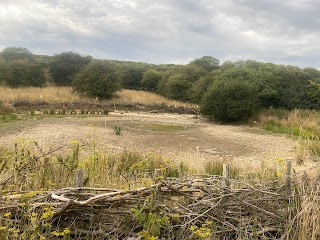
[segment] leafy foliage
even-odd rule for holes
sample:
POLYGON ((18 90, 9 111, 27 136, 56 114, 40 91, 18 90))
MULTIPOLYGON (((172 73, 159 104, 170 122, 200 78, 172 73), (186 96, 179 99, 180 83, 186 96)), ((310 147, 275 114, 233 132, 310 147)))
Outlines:
POLYGON ((135 63, 131 63, 124 66, 123 65, 123 69, 121 72, 121 82, 124 88, 130 89, 134 89, 138 90, 142 88, 141 83, 141 81, 143 77, 144 71, 145 73, 148 69, 148 68, 146 64, 135 63))
POLYGON ((19 47, 8 47, 4 49, 3 50, 0 54, 0 57, 6 61, 12 61, 16 60, 21 59, 33 60, 33 54, 27 48, 19 47))
POLYGON ((144 89, 150 91, 157 91, 157 88, 160 81, 162 77, 162 76, 161 72, 157 71, 153 69, 151 69, 147 71, 143 74, 143 76, 141 80, 141 84, 144 89))
POLYGON ((92 58, 89 56, 82 56, 79 54, 75 52, 69 51, 71 52, 63 52, 54 56, 52 60, 49 64, 49 71, 52 77, 55 84, 60 85, 70 85, 73 80, 73 79, 85 66, 91 62, 92 58))
POLYGON ((18 87, 31 86, 40 87, 45 84, 45 77, 43 69, 39 64, 30 61, 26 59, 19 59, 9 62, 5 63, 1 68, 3 72, 2 76, 2 80, 4 84, 10 87, 18 87))
POLYGON ((190 64, 196 65, 203 68, 204 69, 208 71, 211 71, 219 68, 220 63, 219 60, 210 56, 204 56, 204 57, 193 60, 190 64))
POLYGON ((204 96, 200 109, 201 113, 211 116, 215 118, 224 122, 229 122, 241 120, 247 118, 253 114, 257 108, 258 91, 256 86, 246 81, 232 80, 225 81, 220 80, 213 83, 208 90, 204 96))
POLYGON ((72 87, 75 92, 81 93, 85 95, 93 97, 97 97, 106 99, 111 98, 116 91, 120 89, 120 85, 119 81, 120 81, 119 75, 114 65, 112 64, 100 61, 93 62, 88 65, 77 75, 72 83, 72 87))
POLYGON ((39 87, 44 85, 46 80, 44 73, 44 69, 42 65, 36 62, 33 54, 28 49, 20 47, 6 47, 0 54, 0 56, 3 60, 0 59, 0 84, 6 85, 10 87, 17 87, 32 86, 39 87))
POLYGON ((120 126, 116 125, 114 127, 114 131, 115 135, 120 135, 122 130, 120 126))
POLYGON ((188 100, 188 96, 189 84, 187 80, 183 74, 178 74, 176 75, 171 75, 168 80, 166 84, 166 96, 170 98, 183 101, 187 101, 188 100))
MULTIPOLYGON (((158 93, 172 99, 191 102, 199 104, 210 86, 218 80, 225 81, 233 80, 249 82, 257 86, 259 106, 263 108, 278 108, 293 109, 297 108, 306 109, 320 109, 320 100, 319 87, 320 71, 314 68, 306 68, 302 69, 298 67, 259 62, 253 60, 227 61, 221 64, 218 59, 210 56, 206 56, 196 59, 185 65, 166 64, 156 65, 138 62, 107 60, 103 62, 110 66, 110 75, 118 75, 115 79, 119 89, 119 82, 123 88, 140 90, 142 89, 158 93)), ((52 57, 32 54, 28 49, 20 47, 7 47, 0 54, 0 84, 13 87, 26 86, 41 86, 48 82, 63 86, 71 84, 74 79, 93 59, 89 56, 83 56, 74 52, 63 52, 52 57)), ((95 91, 100 88, 102 92, 91 94, 93 86, 73 86, 81 92, 91 96, 103 96, 105 90, 100 87, 106 84, 100 82, 95 91)))
POLYGON ((203 95, 207 90, 210 85, 220 76, 221 72, 219 69, 217 70, 211 71, 210 73, 201 77, 200 79, 193 83, 190 89, 190 97, 192 101, 193 102, 197 103, 201 102, 203 95))
POLYGON ((319 110, 320 108, 320 77, 319 79, 314 79, 316 80, 312 81, 310 79, 307 93, 308 95, 309 100, 310 98, 312 108, 319 110))
POLYGON ((191 101, 192 99, 191 88, 201 77, 205 76, 207 72, 201 67, 195 65, 189 64, 190 65, 180 66, 170 69, 165 73, 164 72, 163 77, 158 86, 159 93, 167 97, 178 100, 183 101, 191 101))

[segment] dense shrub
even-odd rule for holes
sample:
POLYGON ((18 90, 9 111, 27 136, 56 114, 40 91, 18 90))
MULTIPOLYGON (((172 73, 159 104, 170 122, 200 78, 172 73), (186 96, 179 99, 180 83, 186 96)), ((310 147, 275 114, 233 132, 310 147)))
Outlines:
POLYGON ((19 47, 7 47, 0 53, 0 57, 4 60, 9 62, 10 61, 21 59, 33 60, 34 58, 32 52, 30 52, 27 48, 19 47))
POLYGON ((200 67, 201 67, 207 71, 211 71, 219 68, 220 66, 220 61, 217 59, 210 56, 204 56, 204 57, 193 60, 190 64, 196 65, 200 67))
POLYGON ((143 64, 135 64, 133 63, 129 64, 128 62, 128 65, 124 67, 124 68, 121 74, 121 83, 124 88, 129 89, 142 89, 141 82, 142 79, 144 74, 148 69, 147 65, 143 64))
POLYGON ((157 91, 157 88, 160 81, 162 77, 161 72, 157 71, 153 69, 151 69, 147 71, 143 74, 142 80, 141 78, 141 83, 144 89, 144 90, 153 91, 157 91))
POLYGON ((114 65, 106 62, 93 62, 88 65, 77 75, 72 83, 72 87, 75 92, 78 92, 91 97, 97 97, 106 99, 111 98, 116 91, 120 89, 120 85, 119 81, 120 81, 119 75, 114 65))
POLYGON ((40 64, 30 61, 26 59, 19 59, 17 60, 16 60, 5 63, 4 70, 1 77, 3 83, 8 86, 12 88, 29 86, 40 87, 44 85, 46 80, 45 79, 44 71, 40 64))
POLYGON ((230 122, 242 120, 247 118, 253 114, 257 108, 258 96, 258 92, 257 87, 253 84, 246 81, 232 80, 223 81, 221 80, 217 80, 210 86, 203 98, 200 108, 201 113, 209 116, 221 121, 226 122, 230 122))
POLYGON ((55 84, 64 86, 66 85, 70 85, 76 75, 77 74, 88 64, 89 64, 92 59, 90 56, 82 56, 79 54, 75 52, 70 51, 68 52, 63 52, 54 56, 51 62, 49 62, 49 71, 55 84))

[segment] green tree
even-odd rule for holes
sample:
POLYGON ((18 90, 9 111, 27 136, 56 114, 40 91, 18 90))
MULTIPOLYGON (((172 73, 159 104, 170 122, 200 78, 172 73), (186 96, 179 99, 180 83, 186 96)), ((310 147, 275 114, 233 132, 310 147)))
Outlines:
POLYGON ((157 71, 153 69, 147 70, 149 71, 144 72, 141 82, 142 87, 146 90, 155 92, 157 89, 159 83, 162 77, 162 76, 161 72, 157 71))
POLYGON ((191 98, 192 102, 199 104, 200 103, 203 96, 206 92, 209 86, 217 79, 221 76, 221 71, 222 70, 218 69, 210 72, 209 74, 202 77, 198 80, 192 84, 191 91, 191 98))
POLYGON ((73 79, 83 68, 91 62, 92 58, 93 57, 87 56, 82 56, 75 52, 70 51, 66 52, 63 52, 54 56, 51 62, 49 62, 49 73, 50 73, 55 84, 59 85, 64 86, 70 85, 73 80, 73 79))
POLYGON ((19 47, 8 47, 4 49, 3 50, 0 54, 0 57, 4 60, 9 62, 10 61, 21 59, 33 60, 34 58, 32 52, 30 52, 27 48, 19 47))
POLYGON ((92 97, 97 97, 105 99, 112 98, 115 92, 120 89, 120 81, 119 74, 115 65, 107 62, 97 61, 98 62, 93 62, 86 66, 75 78, 72 83, 73 91, 92 97))
POLYGON ((309 81, 308 94, 308 98, 310 99, 311 105, 310 103, 310 108, 311 108, 315 109, 320 110, 320 78, 313 81, 309 81))
POLYGON ((289 66, 277 65, 273 72, 275 87, 278 93, 279 103, 277 107, 282 107, 287 109, 302 108, 307 108, 310 103, 307 96, 308 84, 309 84, 307 75, 299 68, 295 66, 289 66))
POLYGON ((202 68, 196 65, 189 64, 184 66, 177 66, 173 68, 168 71, 163 73, 163 77, 158 86, 158 92, 166 97, 182 101, 191 101, 193 98, 192 91, 192 87, 194 83, 198 81, 201 77, 205 76, 208 72, 202 68))
POLYGON ((320 71, 314 68, 305 68, 302 70, 307 76, 308 80, 311 80, 320 78, 320 71))
POLYGON ((122 81, 121 81, 123 88, 132 89, 141 89, 142 87, 141 81, 143 77, 143 74, 148 70, 148 66, 146 64, 138 63, 128 63, 124 68, 121 75, 122 81))
POLYGON ((1 59, 0 60, 0 85, 4 85, 5 83, 5 75, 8 71, 7 70, 7 66, 6 62, 1 59))
POLYGON ((234 62, 233 62, 229 60, 224 62, 223 62, 220 67, 221 70, 225 71, 229 69, 235 68, 236 67, 234 62))
POLYGON ((225 122, 232 122, 246 119, 252 115, 257 109, 258 91, 257 87, 253 84, 247 81, 231 80, 226 81, 224 80, 216 80, 210 87, 204 96, 201 103, 200 108, 201 113, 215 119, 225 122))
POLYGON ((10 87, 20 87, 31 86, 40 87, 44 85, 45 83, 45 77, 43 69, 40 65, 34 62, 30 62, 29 60, 25 59, 20 59, 12 61, 6 63, 5 70, 2 77, 3 79, 4 84, 10 87))
POLYGON ((201 67, 207 71, 211 71, 219 68, 220 67, 220 63, 219 60, 210 56, 204 56, 204 57, 193 60, 190 64, 199 66, 200 67, 201 67))
POLYGON ((209 73, 201 67, 200 67, 196 65, 188 64, 189 65, 185 65, 178 68, 177 69, 174 73, 175 74, 179 74, 183 75, 187 82, 191 84, 191 83, 195 82, 207 74, 209 73))
POLYGON ((172 99, 174 99, 182 101, 187 101, 190 99, 189 96, 188 89, 189 91, 190 84, 186 79, 184 75, 180 74, 175 74, 177 75, 171 75, 168 80, 166 86, 166 96, 172 99))

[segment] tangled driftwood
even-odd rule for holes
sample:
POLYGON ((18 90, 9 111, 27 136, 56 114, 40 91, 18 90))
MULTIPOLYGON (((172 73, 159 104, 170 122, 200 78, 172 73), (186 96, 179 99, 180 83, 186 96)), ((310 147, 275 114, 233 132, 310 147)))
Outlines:
MULTIPOLYGON (((154 217, 167 216, 168 222, 158 225, 159 238, 172 239, 189 239, 196 236, 196 229, 210 229, 210 234, 217 239, 256 239, 265 238, 274 239, 285 238, 289 217, 294 214, 294 209, 287 206, 295 204, 298 198, 293 194, 288 193, 279 182, 269 182, 264 184, 253 182, 235 181, 231 179, 227 186, 221 177, 192 176, 179 179, 159 179, 149 186, 135 189, 121 190, 102 188, 66 188, 53 191, 40 193, 32 197, 28 202, 34 212, 45 206, 53 206, 55 210, 52 220, 53 228, 62 229, 68 227, 76 240, 84 236, 91 237, 90 239, 125 239, 130 237, 138 238, 138 233, 144 230, 153 232, 151 223, 144 223, 136 216, 140 213, 152 213, 154 217)), ((1 197, 1 212, 11 211, 16 220, 20 221, 18 217, 21 212, 21 194, 7 195, 1 197)))

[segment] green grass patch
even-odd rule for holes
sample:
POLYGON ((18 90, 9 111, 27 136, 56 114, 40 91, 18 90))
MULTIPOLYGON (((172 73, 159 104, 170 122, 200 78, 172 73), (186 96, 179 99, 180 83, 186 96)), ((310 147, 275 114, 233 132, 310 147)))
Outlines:
POLYGON ((3 115, 0 117, 0 121, 5 122, 11 122, 19 120, 20 119, 16 116, 18 115, 12 114, 8 114, 10 115, 3 115))
MULTIPOLYGON (((207 174, 221 176, 223 175, 223 165, 228 162, 221 160, 214 160, 216 161, 211 161, 206 163, 204 166, 205 171, 207 174)), ((233 179, 237 179, 239 176, 239 169, 233 164, 231 164, 230 173, 230 177, 233 179)))
POLYGON ((158 131, 169 132, 173 132, 185 130, 188 128, 185 126, 180 125, 176 125, 158 124, 135 124, 130 126, 138 129, 147 130, 158 131))
POLYGON ((314 133, 307 129, 303 129, 300 127, 295 127, 285 126, 280 123, 273 120, 267 121, 269 122, 264 123, 263 128, 268 131, 275 133, 281 133, 290 135, 298 137, 309 138, 313 138, 317 136, 314 133))

